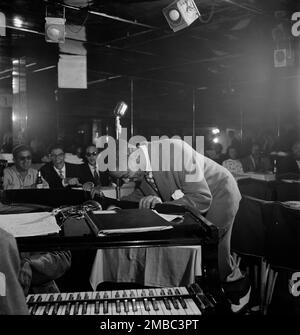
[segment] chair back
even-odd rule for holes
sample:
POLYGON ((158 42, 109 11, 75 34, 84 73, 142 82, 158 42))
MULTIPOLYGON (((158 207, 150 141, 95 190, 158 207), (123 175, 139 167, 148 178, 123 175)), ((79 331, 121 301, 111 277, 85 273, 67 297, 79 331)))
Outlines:
POLYGON ((300 183, 298 182, 291 182, 277 181, 275 187, 275 194, 276 200, 281 202, 288 201, 300 201, 300 183))
POLYGON ((250 179, 244 179, 238 180, 238 186, 241 194, 245 196, 248 196, 253 197, 259 199, 270 201, 274 200, 274 194, 272 186, 273 184, 274 183, 265 181, 252 179, 248 178, 250 179))
POLYGON ((263 221, 263 204, 264 202, 259 199, 243 196, 234 222, 232 231, 231 240, 231 247, 233 251, 247 255, 264 256, 264 246, 266 235, 266 228, 263 221))
POLYGON ((264 221, 266 225, 266 235, 265 256, 268 263, 273 267, 300 270, 300 210, 287 207, 287 206, 281 203, 271 203, 273 204, 264 205, 263 212, 264 221))

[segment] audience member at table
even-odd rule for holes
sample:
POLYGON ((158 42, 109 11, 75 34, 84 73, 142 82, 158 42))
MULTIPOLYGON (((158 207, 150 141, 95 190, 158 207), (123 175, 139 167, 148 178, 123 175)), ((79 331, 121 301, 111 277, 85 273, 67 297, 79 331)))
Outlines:
POLYGON ((251 150, 251 154, 248 156, 244 157, 241 161, 244 173, 245 172, 256 172, 265 173, 267 172, 272 171, 272 165, 270 159, 266 156, 265 156, 261 153, 261 149, 259 145, 260 144, 253 144, 251 150))
POLYGON ((222 165, 223 161, 226 159, 226 155, 222 152, 223 148, 223 146, 219 143, 215 143, 213 146, 213 152, 211 158, 213 160, 219 164, 222 165))
POLYGON ((222 165, 234 175, 241 174, 244 172, 243 169, 242 165, 239 159, 237 159, 238 155, 238 153, 237 148, 233 146, 229 146, 227 150, 229 158, 223 161, 222 165))
POLYGON ((55 144, 50 147, 49 154, 50 154, 51 162, 47 163, 40 169, 43 177, 48 183, 51 189, 61 189, 67 187, 74 187, 79 186, 79 170, 78 165, 65 162, 65 156, 64 147, 60 144, 55 144))
POLYGON ((278 161, 277 168, 277 174, 279 175, 288 174, 300 177, 300 140, 297 140, 292 146, 291 154, 278 161))
MULTIPOLYGON (((37 179, 38 171, 31 167, 32 159, 31 149, 25 145, 21 144, 14 147, 13 152, 14 165, 10 167, 5 168, 3 174, 3 186, 4 190, 13 189, 26 189, 35 188, 37 179)), ((43 178, 43 188, 49 188, 48 184, 43 178)))
POLYGON ((0 228, 0 315, 25 315, 29 314, 27 305, 25 300, 25 296, 23 290, 19 281, 20 265, 20 259, 18 250, 15 238, 10 234, 0 228))
POLYGON ((85 163, 79 166, 79 180, 82 185, 84 190, 89 191, 95 186, 107 186, 109 183, 109 178, 108 171, 99 171, 97 166, 96 161, 98 154, 98 150, 94 144, 91 144, 86 147, 85 152, 85 163))
POLYGON ((237 135, 235 131, 236 130, 230 129, 227 133, 227 145, 228 143, 227 150, 227 154, 228 152, 229 147, 234 147, 240 154, 241 148, 241 141, 239 137, 237 135))
MULTIPOLYGON (((69 251, 52 251, 54 252, 32 253, 21 253, 21 260, 20 281, 26 295, 30 289, 31 289, 38 293, 39 292, 57 292, 58 290, 54 280, 60 277, 69 269, 71 260, 71 255, 69 251)), ((35 188, 36 186, 37 170, 31 168, 31 153, 30 148, 25 145, 18 145, 13 150, 13 154, 15 165, 4 170, 4 189, 18 189, 35 188)), ((0 209, 0 213, 6 210, 5 205, 1 204, 0 209)), ((14 206, 15 213, 18 213, 18 206, 14 206)), ((45 187, 49 187, 46 181, 43 180, 45 187)))

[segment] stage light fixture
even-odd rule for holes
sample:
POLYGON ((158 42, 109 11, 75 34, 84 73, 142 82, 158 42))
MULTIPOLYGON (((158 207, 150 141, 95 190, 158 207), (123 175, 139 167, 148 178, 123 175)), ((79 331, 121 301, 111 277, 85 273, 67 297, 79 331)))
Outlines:
POLYGON ((65 19, 63 18, 46 17, 45 20, 46 20, 45 27, 45 39, 47 42, 56 43, 64 43, 65 39, 65 19))
POLYGON ((16 16, 13 18, 13 23, 15 27, 20 28, 23 26, 23 21, 20 17, 16 16))
POLYGON ((65 41, 65 34, 66 36, 65 27, 65 21, 66 23, 65 14, 65 8, 56 8, 50 6, 46 8, 45 23, 45 39, 47 42, 54 43, 64 43, 65 41))
POLYGON ((174 32, 178 31, 187 27, 192 23, 201 16, 196 5, 193 0, 176 0, 168 6, 162 10, 165 17, 170 27, 172 28, 174 32))

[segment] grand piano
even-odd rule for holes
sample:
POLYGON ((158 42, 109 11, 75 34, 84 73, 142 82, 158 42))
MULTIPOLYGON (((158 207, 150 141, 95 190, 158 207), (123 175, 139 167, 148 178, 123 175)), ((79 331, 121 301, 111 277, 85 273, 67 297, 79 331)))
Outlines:
MULTIPOLYGON (((121 217, 128 208, 136 208, 137 214, 143 219, 139 212, 137 203, 122 201, 105 197, 99 197, 91 201, 89 194, 81 190, 74 190, 70 189, 64 190, 35 189, 31 190, 7 190, 2 193, 2 203, 6 205, 4 213, 11 213, 45 211, 51 211, 55 208, 64 209, 69 208, 73 214, 77 212, 85 214, 75 217, 71 215, 68 217, 57 214, 56 219, 62 229, 58 234, 30 237, 17 237, 18 246, 20 251, 35 251, 68 250, 75 251, 114 248, 131 248, 173 246, 202 246, 202 276, 195 281, 201 288, 201 293, 206 292, 210 297, 208 306, 214 305, 215 309, 224 308, 224 299, 220 285, 218 269, 218 229, 198 213, 191 209, 179 206, 159 204, 155 209, 159 212, 164 213, 183 214, 183 221, 179 224, 174 224, 173 229, 164 231, 153 231, 138 233, 114 234, 100 237, 95 235, 89 223, 89 210, 83 210, 85 204, 91 205, 97 203, 104 209, 113 204, 121 209, 116 213, 121 217)), ((31 297, 30 304, 36 303, 37 298, 40 304, 45 298, 31 297)), ((200 295, 193 290, 194 297, 200 295)), ((202 302, 202 307, 206 305, 202 302)))

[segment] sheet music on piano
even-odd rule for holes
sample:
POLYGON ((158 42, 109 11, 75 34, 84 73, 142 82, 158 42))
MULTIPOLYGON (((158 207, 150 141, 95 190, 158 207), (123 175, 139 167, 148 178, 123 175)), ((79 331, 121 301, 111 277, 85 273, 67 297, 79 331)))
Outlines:
POLYGON ((58 233, 61 229, 57 224, 55 216, 48 212, 39 212, 37 213, 8 214, 0 215, 0 227, 10 233, 15 237, 26 237, 44 235, 58 233))

